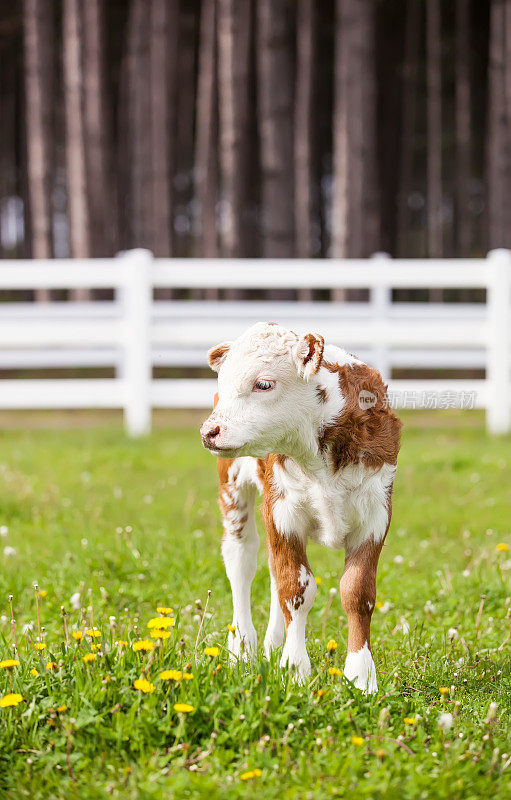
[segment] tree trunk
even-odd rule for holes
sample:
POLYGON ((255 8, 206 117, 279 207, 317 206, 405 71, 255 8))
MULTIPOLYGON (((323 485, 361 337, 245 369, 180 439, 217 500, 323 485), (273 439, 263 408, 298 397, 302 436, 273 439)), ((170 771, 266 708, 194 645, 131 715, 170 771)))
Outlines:
POLYGON ((427 0, 426 7, 426 39, 427 61, 427 181, 428 255, 433 258, 441 258, 443 254, 442 215, 442 109, 441 58, 441 24, 439 0, 427 0))
POLYGON ((399 186, 397 231, 398 253, 399 257, 409 257, 411 252, 410 228, 410 217, 408 205, 409 199, 413 186, 413 176, 415 141, 417 79, 420 37, 420 0, 409 0, 406 10, 405 51, 404 55, 403 72, 401 140, 401 154, 399 167, 400 175, 399 186))
POLYGON ((113 255, 116 247, 115 225, 116 215, 116 205, 114 201, 112 165, 110 146, 110 125, 107 120, 109 106, 105 93, 104 13, 101 0, 88 0, 82 5, 83 21, 84 91, 85 148, 87 167, 87 183, 90 225, 90 247, 91 255, 105 257, 113 255))
POLYGON ((218 135, 218 94, 216 76, 217 70, 216 23, 216 0, 203 0, 201 12, 201 21, 196 120, 195 191, 199 209, 198 231, 196 241, 197 255, 200 257, 213 258, 218 256, 216 212, 218 181, 218 159, 217 155, 218 135))
POLYGON ((128 28, 128 92, 129 122, 128 145, 130 153, 130 168, 129 211, 131 234, 130 247, 151 248, 151 207, 152 203, 151 188, 150 120, 149 59, 149 18, 145 0, 132 0, 128 28))
POLYGON ((230 258, 247 256, 246 220, 247 216, 247 152, 248 130, 248 94, 251 10, 250 0, 219 0, 218 8, 219 133, 222 205, 221 242, 223 255, 230 258))
POLYGON ((199 2, 181 2, 179 18, 179 45, 177 75, 177 108, 176 157, 177 169, 175 185, 175 202, 178 225, 175 245, 180 255, 190 256, 193 248, 192 227, 192 216, 194 157, 194 148, 196 80, 196 45, 199 2))
MULTIPOLYGON (((51 182, 53 151, 52 145, 53 71, 52 45, 53 11, 52 0, 24 0, 23 5, 24 63, 25 80, 28 189, 30 213, 31 253, 33 258, 51 258, 53 254, 52 237, 52 215, 51 182)), ((50 292, 46 290, 39 290, 36 295, 38 300, 45 301, 50 300, 50 292)))
POLYGON ((153 251, 156 256, 169 257, 173 252, 173 186, 176 88, 178 4, 176 0, 152 0, 151 5, 150 91, 151 111, 152 219, 153 223, 152 242, 153 251))
POLYGON ((487 156, 488 160, 488 232, 489 248, 511 247, 511 144, 510 140, 511 128, 510 122, 511 108, 511 50, 511 3, 507 0, 493 0, 491 8, 489 58, 489 95, 487 156))
POLYGON ((378 249, 379 235, 379 222, 376 177, 376 123, 375 112, 376 100, 374 50, 374 3, 370 0, 337 0, 334 120, 334 185, 332 230, 333 234, 332 249, 334 257, 340 258, 369 256, 378 249))
MULTIPOLYGON (((83 103, 82 39, 79 0, 64 0, 63 9, 63 51, 64 95, 66 122, 66 157, 69 236, 69 247, 72 258, 90 258, 90 230, 87 195, 83 103)), ((76 300, 83 301, 89 299, 89 290, 81 289, 72 293, 76 300)))
POLYGON ((262 234, 263 256, 272 258, 291 257, 295 254, 293 137, 293 87, 292 52, 287 14, 289 5, 283 0, 258 0, 256 5, 258 30, 257 55, 259 123, 261 155, 262 211, 262 234))
MULTIPOLYGON (((312 210, 312 158, 313 136, 312 113, 314 53, 314 0, 299 0, 297 11, 297 42, 294 139, 295 184, 295 208, 296 254, 298 258, 309 258, 312 254, 311 234, 312 210)), ((310 296, 301 296, 301 299, 310 299, 310 296)))
POLYGON ((456 229, 457 256, 468 258, 471 254, 471 222, 469 206, 470 194, 471 164, 471 105, 470 82, 470 35, 469 0, 457 0, 456 9, 456 117, 456 207, 457 214, 456 229))

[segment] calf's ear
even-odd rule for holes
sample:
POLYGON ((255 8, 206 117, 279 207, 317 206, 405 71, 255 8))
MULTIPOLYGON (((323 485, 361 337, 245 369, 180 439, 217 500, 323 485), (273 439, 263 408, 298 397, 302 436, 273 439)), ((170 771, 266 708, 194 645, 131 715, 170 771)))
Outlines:
POLYGON ((231 342, 224 342, 210 349, 207 354, 208 362, 212 370, 218 373, 219 370, 231 346, 231 342))
POLYGON ((307 381, 313 375, 317 373, 320 367, 323 355, 324 345, 324 340, 322 335, 309 333, 299 339, 293 348, 293 358, 297 367, 298 374, 307 381))

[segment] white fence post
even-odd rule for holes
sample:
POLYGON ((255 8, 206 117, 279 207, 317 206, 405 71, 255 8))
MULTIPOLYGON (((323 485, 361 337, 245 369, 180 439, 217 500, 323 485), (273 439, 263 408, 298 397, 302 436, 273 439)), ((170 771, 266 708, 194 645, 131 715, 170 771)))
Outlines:
POLYGON ((125 403, 124 408, 125 426, 128 433, 133 436, 145 435, 151 431, 151 400, 150 393, 152 377, 151 338, 152 282, 151 278, 152 254, 149 250, 138 249, 129 251, 120 256, 119 260, 122 265, 124 289, 123 293, 124 335, 124 362, 123 378, 125 386, 125 403))
POLYGON ((510 429, 510 406, 511 398, 510 375, 510 360, 509 353, 511 330, 511 300, 510 296, 511 280, 511 250, 497 249, 488 253, 488 264, 489 270, 487 296, 488 327, 487 375, 488 393, 486 417, 488 431, 493 434, 507 433, 510 429))
MULTIPOLYGON (((373 286, 370 290, 370 300, 374 320, 382 323, 387 320, 389 309, 392 303, 392 299, 391 290, 387 284, 373 286)), ((375 345, 374 350, 375 367, 379 370, 383 378, 387 381, 391 378, 390 357, 389 349, 387 343, 375 345)), ((372 260, 377 262, 381 268, 383 273, 391 258, 390 255, 384 252, 376 252, 371 257, 372 260)))

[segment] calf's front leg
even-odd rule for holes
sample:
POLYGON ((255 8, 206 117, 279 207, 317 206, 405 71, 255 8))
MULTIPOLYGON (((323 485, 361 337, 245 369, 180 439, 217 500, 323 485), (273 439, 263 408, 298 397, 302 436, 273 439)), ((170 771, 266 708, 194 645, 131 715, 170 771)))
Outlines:
POLYGON ((376 672, 371 650, 370 637, 371 619, 376 599, 376 576, 378 561, 383 542, 377 544, 371 539, 352 551, 347 548, 344 571, 340 583, 341 601, 348 619, 348 648, 344 674, 358 688, 367 693, 377 693, 377 683, 376 672))
POLYGON ((256 525, 254 508, 256 489, 252 484, 242 484, 236 474, 236 470, 230 470, 231 461, 225 464, 219 464, 220 482, 219 500, 222 513, 224 530, 221 549, 226 571, 231 587, 233 606, 232 626, 235 630, 229 632, 228 641, 229 652, 233 660, 240 658, 245 659, 255 653, 257 645, 257 635, 253 624, 251 610, 251 585, 256 572, 259 538, 256 525))
POLYGON ((316 583, 307 558, 302 538, 293 534, 282 534, 276 528, 270 508, 266 505, 265 518, 268 535, 268 542, 270 566, 285 624, 286 636, 281 658, 281 666, 288 666, 294 668, 298 679, 303 681, 310 673, 310 660, 306 649, 305 636, 307 617, 313 604, 316 592, 316 583))

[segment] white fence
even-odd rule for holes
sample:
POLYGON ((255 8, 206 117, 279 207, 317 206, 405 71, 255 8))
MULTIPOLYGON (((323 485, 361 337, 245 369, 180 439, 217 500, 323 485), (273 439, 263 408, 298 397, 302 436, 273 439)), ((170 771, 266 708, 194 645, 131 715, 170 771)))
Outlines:
POLYGON ((332 261, 154 259, 148 251, 134 250, 113 259, 96 260, 6 261, 0 263, 0 290, 46 289, 113 288, 113 301, 29 303, 15 301, 0 303, 0 369, 79 367, 115 367, 112 379, 0 379, 0 409, 124 408, 126 428, 134 436, 150 431, 152 408, 210 408, 217 381, 210 379, 153 379, 153 366, 205 367, 208 347, 236 336, 251 323, 260 320, 277 321, 297 331, 319 331, 328 340, 360 355, 389 378, 392 368, 485 369, 485 379, 389 380, 390 395, 396 407, 451 407, 463 404, 486 409, 488 429, 495 434, 510 430, 511 251, 498 250, 479 260, 391 260, 382 253, 369 260, 332 261), (153 300, 154 288, 192 289, 223 288, 240 289, 369 288, 369 303, 153 300), (485 288, 487 303, 393 303, 392 289, 485 288))

